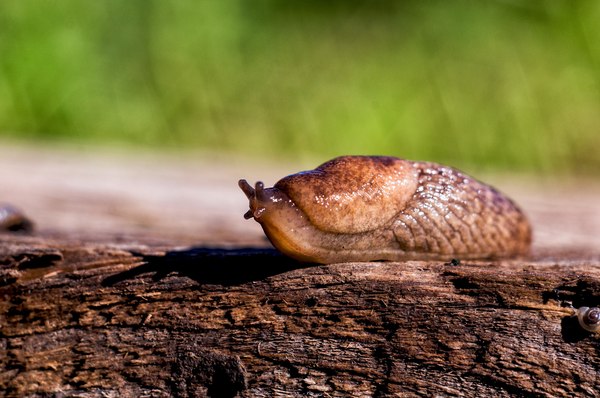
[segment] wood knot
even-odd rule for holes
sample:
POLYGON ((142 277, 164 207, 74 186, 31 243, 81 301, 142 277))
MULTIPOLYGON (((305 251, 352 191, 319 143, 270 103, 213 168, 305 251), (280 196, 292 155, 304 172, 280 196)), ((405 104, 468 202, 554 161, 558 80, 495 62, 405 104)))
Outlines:
POLYGON ((194 346, 182 346, 178 348, 172 371, 174 387, 174 395, 181 397, 191 397, 202 396, 231 398, 247 388, 244 366, 237 356, 225 354, 212 350, 194 346))

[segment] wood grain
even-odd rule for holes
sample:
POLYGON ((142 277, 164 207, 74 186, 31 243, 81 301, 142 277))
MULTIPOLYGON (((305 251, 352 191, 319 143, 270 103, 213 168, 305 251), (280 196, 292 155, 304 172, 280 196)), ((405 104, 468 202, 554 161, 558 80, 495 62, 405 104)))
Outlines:
POLYGON ((384 263, 353 263, 319 266, 296 263, 268 249, 219 249, 201 248, 161 253, 94 245, 84 246, 2 235, 0 257, 3 279, 0 307, 2 367, 0 387, 8 396, 58 394, 94 396, 317 396, 401 396, 441 394, 447 396, 538 396, 595 395, 599 383, 595 375, 600 369, 598 337, 580 329, 567 306, 596 305, 600 297, 600 260, 594 259, 578 264, 529 259, 494 264, 471 262, 457 264, 428 262, 384 263))

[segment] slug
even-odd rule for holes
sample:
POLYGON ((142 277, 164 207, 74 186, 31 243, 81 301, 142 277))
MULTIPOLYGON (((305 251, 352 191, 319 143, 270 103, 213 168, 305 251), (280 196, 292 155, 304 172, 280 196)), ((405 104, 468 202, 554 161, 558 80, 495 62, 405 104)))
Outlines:
POLYGON ((14 232, 18 231, 31 232, 33 229, 33 222, 26 217, 23 212, 16 208, 10 205, 6 204, 0 204, 0 231, 5 231, 14 232))
POLYGON ((244 179, 239 180, 239 186, 248 198, 250 210, 243 216, 247 219, 254 218, 262 227, 267 237, 278 250, 296 260, 323 264, 356 261, 387 261, 460 258, 469 259, 503 257, 527 254, 531 241, 531 228, 525 216, 516 204, 493 188, 474 179, 453 168, 434 163, 413 161, 383 156, 341 156, 312 169, 282 178, 272 188, 265 188, 263 182, 257 182, 254 188, 244 179))
POLYGON ((579 323, 581 327, 587 331, 592 332, 600 332, 600 309, 596 307, 581 307, 577 309, 576 314, 579 323))

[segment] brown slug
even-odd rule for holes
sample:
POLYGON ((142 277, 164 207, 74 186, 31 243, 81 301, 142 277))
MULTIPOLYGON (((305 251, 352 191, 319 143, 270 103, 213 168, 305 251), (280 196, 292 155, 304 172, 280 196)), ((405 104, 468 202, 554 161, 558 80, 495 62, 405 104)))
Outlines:
POLYGON ((358 261, 461 258, 468 259, 514 256, 528 253, 531 240, 531 228, 524 214, 511 200, 494 189, 452 168, 434 163, 411 161, 386 156, 342 156, 327 162, 314 169, 284 177, 271 188, 265 188, 262 182, 257 182, 254 188, 243 178, 238 184, 249 199, 250 210, 243 216, 248 219, 253 217, 261 225, 266 235, 275 247, 285 254, 300 261, 327 263, 358 261))

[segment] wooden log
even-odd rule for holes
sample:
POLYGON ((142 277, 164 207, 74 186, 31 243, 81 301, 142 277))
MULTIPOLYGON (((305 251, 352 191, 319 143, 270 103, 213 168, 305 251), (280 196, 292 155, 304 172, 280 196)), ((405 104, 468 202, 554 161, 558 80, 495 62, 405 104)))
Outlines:
POLYGON ((50 239, 5 234, 0 236, 0 390, 7 396, 212 396, 216 397, 427 396, 596 396, 600 382, 599 337, 580 328, 570 306, 596 306, 600 300, 600 258, 542 257, 504 261, 369 263, 351 263, 316 266, 294 262, 269 249, 192 248, 187 250, 131 244, 126 245, 83 243, 67 239, 50 239))

